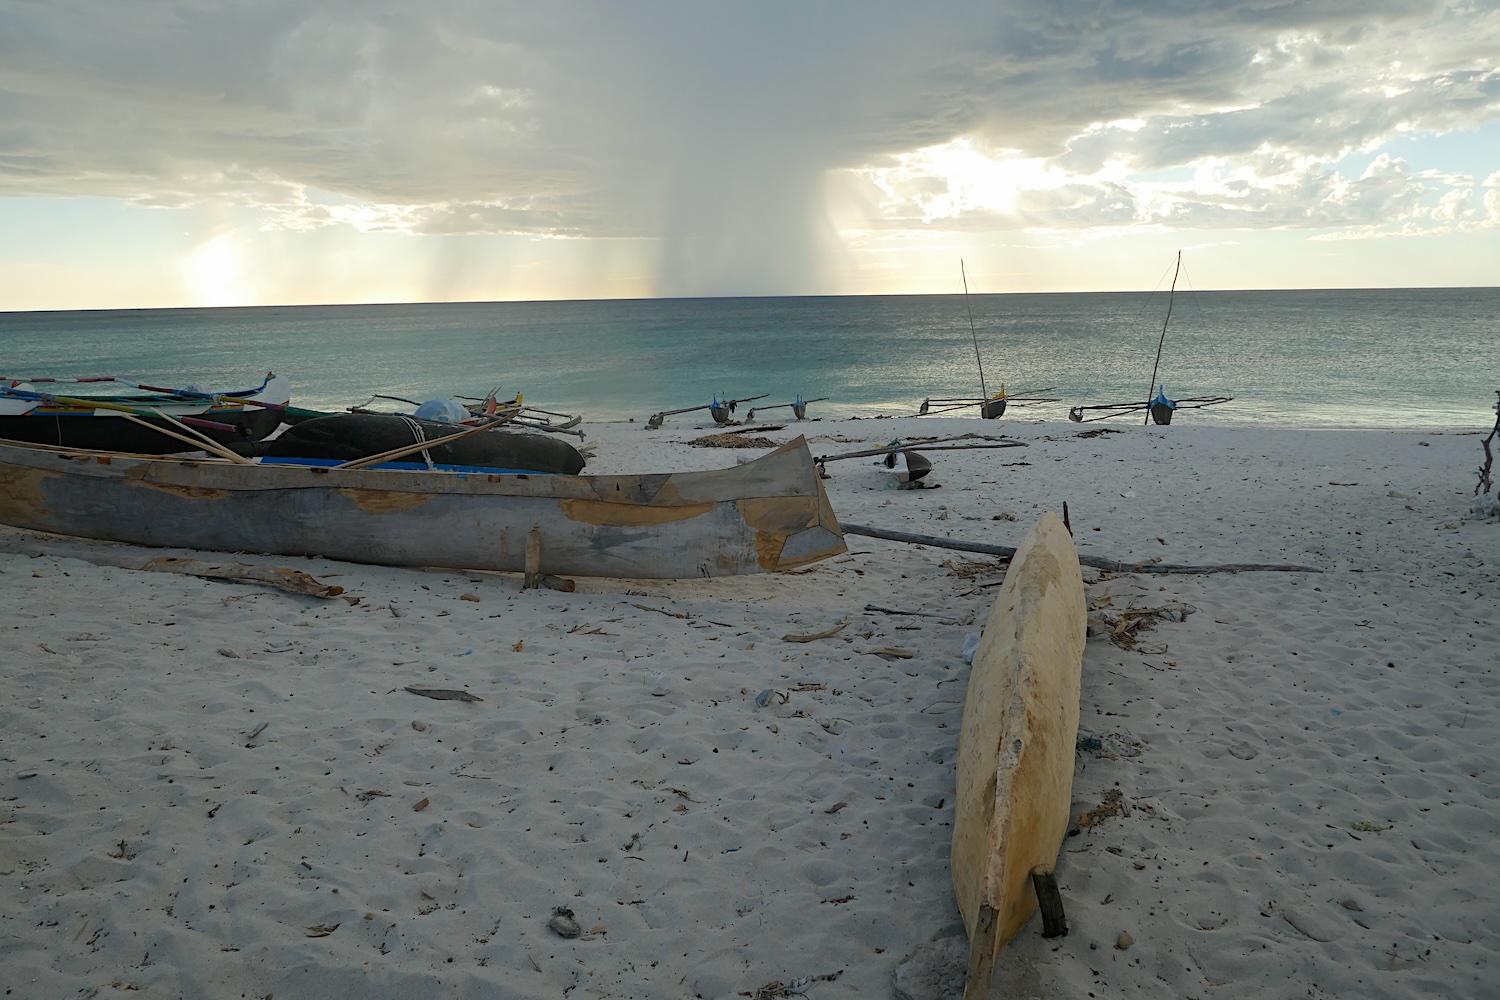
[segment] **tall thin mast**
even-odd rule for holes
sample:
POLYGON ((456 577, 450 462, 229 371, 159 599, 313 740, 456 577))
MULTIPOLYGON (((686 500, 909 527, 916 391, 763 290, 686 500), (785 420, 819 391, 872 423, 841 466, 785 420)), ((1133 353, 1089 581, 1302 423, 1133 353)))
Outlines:
POLYGON ((969 302, 966 273, 962 259, 961 260, 961 273, 963 280, 966 310, 968 314, 979 373, 981 381, 982 401, 989 398, 982 365, 975 327, 969 302))
POLYGON ((1159 364, 1164 344, 1165 335, 1172 311, 1172 305, 1175 294, 1175 285, 1180 271, 1181 257, 1181 252, 1179 249, 1176 260, 1176 267, 1169 296, 1169 304, 1159 343, 1150 383, 1146 396, 1147 406, 1146 410, 1145 425, 1150 423, 1150 402, 1153 397, 1151 390, 1156 387, 1156 380, 1159 368, 1159 364))

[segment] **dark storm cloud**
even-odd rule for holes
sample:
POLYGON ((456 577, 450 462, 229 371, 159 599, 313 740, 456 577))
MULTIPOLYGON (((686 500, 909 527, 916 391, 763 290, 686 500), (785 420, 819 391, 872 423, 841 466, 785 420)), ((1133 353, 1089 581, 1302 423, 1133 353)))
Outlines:
MULTIPOLYGON (((890 2, 712 4, 439 2, 430 4, 0 1, 0 196, 108 196, 159 207, 215 203, 265 207, 270 225, 304 227, 344 222, 424 233, 526 233, 547 236, 660 238, 663 288, 674 292, 809 288, 832 233, 822 195, 829 171, 864 169, 961 136, 1048 162, 1080 179, 1020 198, 1014 215, 954 217, 927 225, 1118 225, 1132 221, 1259 220, 1268 225, 1325 224, 1369 215, 1360 199, 1332 210, 1352 190, 1326 169, 1298 183, 1266 183, 1238 202, 1215 192, 1179 196, 1167 211, 1119 179, 1087 179, 1111 162, 1143 175, 1214 159, 1242 162, 1257 173, 1286 175, 1407 132, 1472 127, 1500 117, 1500 82, 1492 63, 1500 44, 1500 14, 1475 4, 1383 0, 1299 2, 971 2, 934 8, 890 2), (1133 131, 1098 127, 1121 119, 1141 122, 1133 131), (359 213, 329 207, 341 201, 364 207, 359 213)), ((920 200, 919 177, 902 196, 920 200)))

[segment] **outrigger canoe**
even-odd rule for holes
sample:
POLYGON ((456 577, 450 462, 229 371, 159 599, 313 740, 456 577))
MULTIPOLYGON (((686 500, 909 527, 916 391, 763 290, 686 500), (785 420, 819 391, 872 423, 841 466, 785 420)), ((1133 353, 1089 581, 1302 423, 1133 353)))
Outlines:
POLYGON ((119 377, 0 379, 0 439, 85 449, 170 454, 196 450, 196 446, 168 432, 178 420, 222 444, 262 440, 280 425, 292 392, 288 378, 270 373, 259 387, 227 392, 153 387, 119 377), (141 392, 103 395, 90 392, 102 383, 117 383, 141 392), (56 391, 58 384, 89 385, 81 394, 56 391))
POLYGON ((1169 425, 1177 409, 1198 409, 1231 401, 1233 397, 1219 396, 1184 398, 1173 400, 1165 396, 1164 387, 1159 387, 1156 395, 1145 402, 1076 406, 1069 409, 1068 419, 1074 422, 1091 422, 1146 412, 1154 425, 1169 425), (1089 411, 1099 413, 1095 416, 1084 416, 1089 411))
POLYGON ((1069 530, 1055 513, 1045 513, 1019 544, 993 606, 972 663, 959 738, 951 864, 954 891, 971 941, 965 998, 987 998, 996 954, 1032 917, 1038 905, 1030 874, 1038 866, 1054 866, 1069 824, 1076 738, 1080 713, 1081 667, 1087 628, 1087 614, 1078 553, 1069 530))
POLYGON ((381 565, 448 567, 519 572, 526 571, 528 541, 535 528, 540 534, 540 571, 547 574, 635 578, 694 578, 790 570, 846 551, 843 536, 804 440, 800 437, 743 466, 702 472, 590 476, 372 469, 226 462, 212 459, 164 458, 0 442, 0 523, 67 535, 163 547, 325 557, 381 565))

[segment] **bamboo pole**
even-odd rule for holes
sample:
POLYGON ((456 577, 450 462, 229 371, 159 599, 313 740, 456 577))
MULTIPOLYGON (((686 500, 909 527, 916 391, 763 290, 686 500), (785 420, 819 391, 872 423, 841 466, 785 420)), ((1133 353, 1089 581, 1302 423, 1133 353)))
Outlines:
POLYGON ((52 396, 53 402, 66 403, 70 406, 86 406, 91 409, 108 409, 134 424, 140 424, 156 432, 211 452, 222 459, 228 459, 243 465, 255 465, 249 459, 224 447, 212 438, 194 427, 190 427, 174 415, 155 409, 129 406, 100 399, 94 400, 81 396, 52 396), (189 434, 190 438, 141 419, 142 415, 146 417, 158 417, 175 424, 189 434))
POLYGON ((932 439, 927 441, 913 440, 894 445, 826 456, 815 457, 814 461, 819 464, 830 461, 887 455, 900 451, 915 450, 926 451, 971 450, 1001 448, 1026 447, 1025 442, 1013 441, 1006 441, 995 443, 952 445, 943 443, 964 439, 961 437, 932 439))
POLYGON ((228 459, 236 464, 247 465, 254 464, 251 460, 224 447, 214 440, 177 420, 168 414, 160 413, 154 414, 164 419, 175 423, 193 436, 179 434, 170 429, 155 425, 129 412, 121 412, 120 416, 124 419, 185 443, 191 444, 219 457, 228 459))

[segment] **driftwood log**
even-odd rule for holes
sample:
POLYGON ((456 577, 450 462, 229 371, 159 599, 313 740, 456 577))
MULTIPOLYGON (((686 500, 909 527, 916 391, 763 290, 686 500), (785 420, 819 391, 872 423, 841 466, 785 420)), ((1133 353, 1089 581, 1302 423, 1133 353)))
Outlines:
MULTIPOLYGON (((1476 496, 1488 493, 1492 486, 1491 473, 1494 456, 1491 450, 1491 442, 1500 436, 1500 398, 1497 398, 1495 409, 1497 416, 1496 425, 1481 442, 1485 457, 1478 474, 1478 480, 1475 490, 1476 496)), ((1497 397, 1500 397, 1500 390, 1497 390, 1497 397)))
POLYGON ((212 562, 181 556, 150 556, 123 546, 117 548, 62 542, 43 542, 25 539, 0 537, 0 551, 20 555, 76 559, 98 565, 137 571, 164 572, 210 579, 260 584, 293 593, 328 598, 343 595, 343 587, 326 584, 307 573, 289 568, 232 562, 212 562))
MULTIPOLYGON (((1131 563, 1080 554, 1079 559, 1080 564, 1112 572, 1154 574, 1204 574, 1224 572, 1323 572, 1315 567, 1290 564, 1260 564, 1256 563, 1204 565, 1192 565, 1157 563, 1131 563)), ((956 539, 882 529, 862 525, 843 523, 841 527, 845 535, 859 535, 909 543, 1013 558, 1017 549, 1013 547, 963 541, 956 539)))

